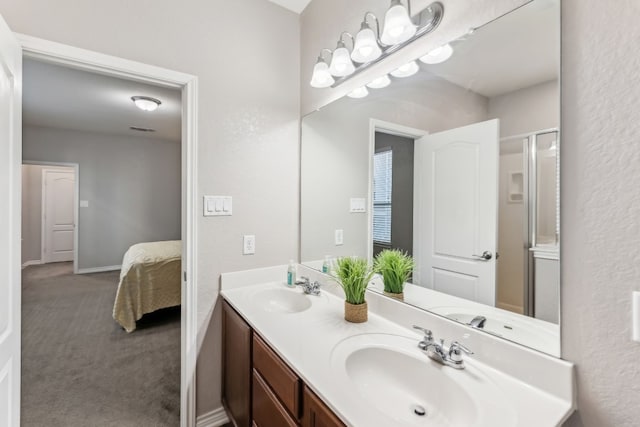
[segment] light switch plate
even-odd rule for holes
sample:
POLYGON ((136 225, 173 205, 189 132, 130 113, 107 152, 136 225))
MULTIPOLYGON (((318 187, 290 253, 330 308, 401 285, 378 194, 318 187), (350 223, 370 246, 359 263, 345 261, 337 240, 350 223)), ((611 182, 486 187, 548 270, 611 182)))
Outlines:
POLYGON ((366 213, 366 199, 364 198, 351 198, 350 201, 350 213, 366 213))
POLYGON ((637 342, 640 342, 640 292, 636 291, 632 293, 632 339, 637 342))
POLYGON ((232 216, 232 197, 228 196, 204 196, 203 203, 203 214, 205 217, 210 216, 232 216))
POLYGON ((243 255, 250 255, 255 254, 255 235, 244 235, 243 238, 243 255))
POLYGON ((335 230, 335 244, 336 246, 343 245, 343 230, 341 229, 337 229, 339 230, 335 230))
POLYGON ((79 205, 80 208, 88 208, 89 206, 89 201, 87 200, 80 200, 79 205))

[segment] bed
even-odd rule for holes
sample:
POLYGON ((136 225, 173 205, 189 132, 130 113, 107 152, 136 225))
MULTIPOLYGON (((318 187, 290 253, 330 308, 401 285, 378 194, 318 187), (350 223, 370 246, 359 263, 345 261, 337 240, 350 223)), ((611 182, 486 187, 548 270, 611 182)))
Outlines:
POLYGON ((161 309, 181 305, 181 265, 182 247, 181 240, 140 243, 131 246, 124 255, 119 284, 113 310, 113 317, 128 333, 136 330, 136 322, 145 314, 161 309))

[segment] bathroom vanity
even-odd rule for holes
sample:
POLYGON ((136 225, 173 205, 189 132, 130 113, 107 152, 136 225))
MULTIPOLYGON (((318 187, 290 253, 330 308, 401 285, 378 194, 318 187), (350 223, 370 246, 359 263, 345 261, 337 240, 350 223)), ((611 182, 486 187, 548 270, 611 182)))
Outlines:
POLYGON ((298 266, 298 276, 307 276, 322 283, 320 295, 305 295, 300 287, 292 288, 285 286, 286 265, 271 268, 226 274, 222 276, 223 316, 223 397, 226 410, 237 426, 365 426, 369 427, 408 426, 559 426, 574 410, 573 366, 569 363, 520 346, 482 332, 471 331, 455 322, 371 292, 366 293, 370 309, 369 321, 363 324, 352 324, 344 321, 341 289, 324 275, 304 266, 298 266), (456 340, 473 351, 474 355, 464 355, 465 369, 455 369, 432 360, 417 346, 424 336, 412 328, 414 324, 431 329, 436 340, 445 339, 445 346, 456 340))

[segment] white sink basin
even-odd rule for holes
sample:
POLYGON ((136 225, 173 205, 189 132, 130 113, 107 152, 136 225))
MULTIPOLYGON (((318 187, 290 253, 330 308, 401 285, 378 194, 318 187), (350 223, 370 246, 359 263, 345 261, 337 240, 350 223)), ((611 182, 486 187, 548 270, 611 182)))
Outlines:
POLYGON ((535 348, 553 355, 557 355, 556 349, 558 341, 558 329, 557 325, 535 319, 524 318, 520 316, 510 315, 507 313, 503 314, 496 310, 488 311, 462 307, 435 307, 429 309, 434 313, 441 315, 465 324, 469 324, 474 317, 481 315, 487 319, 482 330, 489 333, 535 348))
POLYGON ((491 426, 512 426, 517 424, 515 409, 509 405, 507 397, 494 383, 467 359, 467 369, 457 370, 434 362, 417 348, 418 339, 386 334, 363 334, 343 340, 333 349, 331 362, 332 366, 351 381, 362 399, 366 400, 371 410, 379 412, 379 417, 387 419, 387 425, 399 426, 468 427, 476 425, 491 426), (422 416, 415 413, 417 407, 424 409, 426 413, 422 416))
POLYGON ((264 310, 268 312, 285 313, 297 313, 302 312, 308 309, 312 306, 311 297, 305 294, 299 289, 280 289, 268 288, 259 291, 252 295, 256 304, 264 310))

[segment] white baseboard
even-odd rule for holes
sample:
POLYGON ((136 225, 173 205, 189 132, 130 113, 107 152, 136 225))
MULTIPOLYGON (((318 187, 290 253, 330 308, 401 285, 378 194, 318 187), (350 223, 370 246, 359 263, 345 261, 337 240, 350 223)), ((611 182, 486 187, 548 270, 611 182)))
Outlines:
POLYGON ((40 260, 31 260, 22 264, 22 269, 23 269, 29 266, 34 265, 41 265, 42 263, 42 261, 40 260))
POLYGON ((119 270, 121 269, 121 265, 115 265, 113 266, 106 266, 102 267, 88 268, 78 269, 77 275, 78 274, 86 274, 104 272, 114 271, 119 270))
POLYGON ((223 407, 217 409, 204 414, 197 417, 196 427, 218 427, 224 425, 230 421, 223 407))

